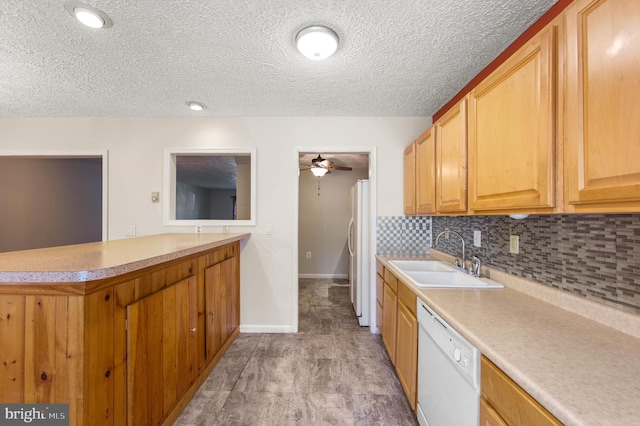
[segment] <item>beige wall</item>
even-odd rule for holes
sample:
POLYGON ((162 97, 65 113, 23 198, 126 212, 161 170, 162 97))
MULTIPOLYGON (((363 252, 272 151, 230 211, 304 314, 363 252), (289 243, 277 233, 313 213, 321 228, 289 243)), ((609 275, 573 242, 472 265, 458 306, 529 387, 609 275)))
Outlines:
MULTIPOLYGON (((310 147, 362 146, 376 148, 377 168, 377 215, 402 215, 402 155, 404 147, 429 126, 431 118, 337 117, 258 117, 254 118, 65 118, 31 119, 0 118, 1 152, 106 149, 109 153, 108 238, 113 239, 124 238, 124 225, 136 225, 138 236, 168 232, 192 232, 191 228, 163 227, 162 203, 150 203, 151 191, 163 191, 163 154, 165 148, 212 148, 257 147, 257 221, 255 227, 241 227, 239 231, 252 233, 242 252, 241 286, 241 322, 243 331, 291 331, 295 328, 298 258, 294 250, 297 245, 298 173, 297 148, 310 147), (266 224, 273 225, 273 235, 266 235, 266 224)), ((220 228, 204 226, 203 232, 220 232, 220 228)))
POLYGON ((350 190, 357 180, 368 178, 368 169, 355 169, 351 171, 335 171, 320 178, 315 177, 310 171, 303 171, 300 175, 299 198, 299 225, 298 264, 300 276, 346 277, 349 269, 349 256, 347 246, 347 228, 351 214, 350 199, 350 190), (311 252, 311 259, 306 258, 306 252, 311 252), (320 182, 320 191, 317 190, 320 182))

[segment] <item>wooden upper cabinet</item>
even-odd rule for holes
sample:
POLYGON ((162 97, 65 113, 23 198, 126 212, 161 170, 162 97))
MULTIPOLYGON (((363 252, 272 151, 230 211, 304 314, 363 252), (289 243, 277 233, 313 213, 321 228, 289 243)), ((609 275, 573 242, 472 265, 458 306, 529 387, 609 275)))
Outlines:
POLYGON ((565 207, 567 212, 606 212, 639 211, 640 188, 640 4, 637 0, 576 0, 566 11, 566 62, 565 149, 565 207))
POLYGON ((533 38, 506 61, 494 72, 471 91, 469 110, 469 210, 511 210, 541 208, 555 207, 555 51, 556 39, 554 26, 550 25, 533 38))
POLYGON ((415 142, 413 142, 405 148, 404 153, 404 215, 416 215, 415 183, 416 175, 416 146, 415 142))
POLYGON ((462 213, 467 211, 467 99, 465 98, 441 117, 435 124, 436 140, 436 182, 437 212, 442 213, 462 213))
POLYGON ((434 127, 431 127, 418 138, 415 143, 416 159, 415 183, 416 211, 419 214, 432 214, 436 212, 436 201, 435 190, 436 186, 435 157, 435 132, 434 127))

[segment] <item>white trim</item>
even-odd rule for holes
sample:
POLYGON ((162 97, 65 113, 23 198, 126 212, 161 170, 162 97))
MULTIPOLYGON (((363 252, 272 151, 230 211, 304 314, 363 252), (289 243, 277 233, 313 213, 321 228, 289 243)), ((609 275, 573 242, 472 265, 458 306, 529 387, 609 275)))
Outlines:
POLYGON ((54 151, 44 150, 16 150, 0 151, 0 156, 7 157, 13 156, 18 157, 49 158, 71 158, 98 157, 102 157, 102 241, 108 241, 108 202, 109 198, 108 189, 109 175, 108 171, 109 165, 108 156, 109 150, 63 150, 54 151))
POLYGON ((348 278, 348 274, 300 274, 299 273, 298 278, 309 279, 346 279, 348 278))
POLYGON ((298 287, 297 283, 298 277, 298 236, 299 198, 299 153, 367 153, 369 157, 370 204, 370 226, 371 230, 370 237, 370 251, 369 256, 370 260, 370 329, 372 333, 378 333, 378 328, 376 322, 376 294, 375 279, 376 275, 375 264, 375 255, 377 251, 376 238, 377 212, 376 157, 376 146, 306 146, 302 147, 293 147, 291 159, 294 168, 292 168, 293 181, 294 207, 294 214, 292 240, 292 282, 293 282, 291 295, 292 301, 292 324, 293 332, 298 332, 298 287))
POLYGON ((292 333, 294 332, 291 326, 286 325, 240 325, 240 333, 292 333))
POLYGON ((255 147, 236 147, 238 148, 214 149, 164 148, 163 171, 163 222, 164 226, 193 226, 197 225, 210 226, 255 226, 257 218, 257 160, 255 147), (175 206, 172 201, 175 199, 175 162, 174 158, 175 154, 204 154, 218 155, 249 154, 251 158, 251 196, 250 194, 251 211, 249 220, 175 220, 175 206))

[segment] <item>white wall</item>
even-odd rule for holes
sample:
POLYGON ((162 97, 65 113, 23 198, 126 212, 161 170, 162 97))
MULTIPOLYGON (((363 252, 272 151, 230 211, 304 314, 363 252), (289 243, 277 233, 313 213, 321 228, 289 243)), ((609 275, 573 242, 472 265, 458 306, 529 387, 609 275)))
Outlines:
MULTIPOLYGON (((212 148, 257 147, 257 226, 239 228, 238 231, 253 233, 242 252, 241 287, 241 322, 243 330, 292 331, 292 288, 298 284, 293 276, 298 258, 293 252, 297 201, 296 185, 298 181, 296 147, 374 146, 377 150, 377 216, 403 215, 402 184, 403 148, 429 126, 431 118, 413 117, 398 118, 370 117, 292 117, 206 118, 54 118, 30 119, 0 118, 0 152, 105 149, 109 151, 108 239, 124 238, 124 225, 136 225, 138 236, 168 232, 192 232, 191 228, 164 227, 162 223, 162 203, 151 203, 149 193, 163 189, 163 150, 168 147, 185 148, 212 148), (266 224, 273 224, 273 235, 265 235, 266 224)), ((220 232, 219 228, 205 228, 203 232, 220 232)))
POLYGON ((369 169, 355 169, 351 171, 336 171, 319 178, 315 177, 310 171, 301 172, 299 184, 299 242, 298 247, 299 255, 298 272, 300 276, 310 277, 347 276, 349 267, 349 256, 347 246, 347 228, 351 216, 350 189, 359 179, 367 179, 369 169), (311 252, 311 259, 306 258, 306 252, 311 252), (318 183, 320 183, 320 190, 318 193, 318 183))

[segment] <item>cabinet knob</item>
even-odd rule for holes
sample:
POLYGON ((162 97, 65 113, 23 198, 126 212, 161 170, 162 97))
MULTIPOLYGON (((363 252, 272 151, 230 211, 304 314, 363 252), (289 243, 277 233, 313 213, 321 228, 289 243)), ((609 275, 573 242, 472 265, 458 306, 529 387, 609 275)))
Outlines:
POLYGON ((192 328, 189 330, 193 333, 197 332, 196 331, 196 328, 194 328, 196 327, 192 328))

